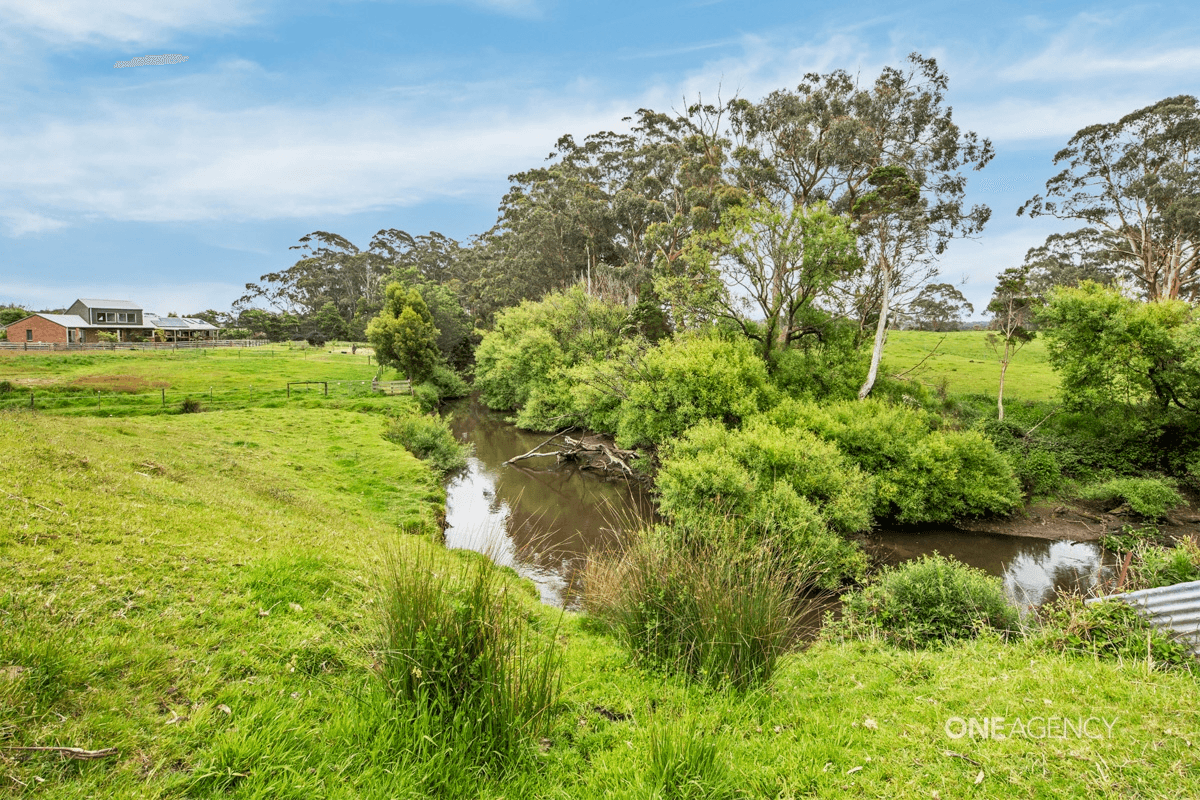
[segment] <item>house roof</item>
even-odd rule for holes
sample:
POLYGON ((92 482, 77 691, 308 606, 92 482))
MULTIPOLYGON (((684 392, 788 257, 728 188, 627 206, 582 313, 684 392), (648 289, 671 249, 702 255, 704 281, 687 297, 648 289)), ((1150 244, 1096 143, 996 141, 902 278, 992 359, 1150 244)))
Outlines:
POLYGON ((174 330, 200 330, 217 331, 217 328, 204 320, 196 318, 176 317, 166 317, 157 315, 150 312, 144 312, 143 317, 145 327, 151 327, 174 330))
POLYGON ((64 327, 73 328, 89 328, 93 327, 82 318, 76 315, 38 313, 30 316, 38 316, 64 327))
POLYGON ((76 302, 82 303, 89 308, 112 309, 141 310, 141 306, 131 301, 125 300, 97 299, 79 298, 76 302))

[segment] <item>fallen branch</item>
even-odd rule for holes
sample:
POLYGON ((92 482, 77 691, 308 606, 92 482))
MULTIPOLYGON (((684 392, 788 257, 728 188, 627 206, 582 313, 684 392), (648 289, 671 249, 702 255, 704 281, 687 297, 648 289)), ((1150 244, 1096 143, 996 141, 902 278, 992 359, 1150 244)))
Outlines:
POLYGON ((105 758, 117 755, 118 751, 116 747, 97 750, 90 750, 74 747, 42 746, 23 746, 5 748, 10 752, 53 752, 72 759, 83 760, 92 760, 105 758))
POLYGON ((503 463, 507 465, 529 458, 548 455, 557 455, 557 452, 545 453, 537 453, 540 448, 562 435, 574 429, 573 426, 560 431, 543 441, 527 452, 521 455, 512 458, 503 463))

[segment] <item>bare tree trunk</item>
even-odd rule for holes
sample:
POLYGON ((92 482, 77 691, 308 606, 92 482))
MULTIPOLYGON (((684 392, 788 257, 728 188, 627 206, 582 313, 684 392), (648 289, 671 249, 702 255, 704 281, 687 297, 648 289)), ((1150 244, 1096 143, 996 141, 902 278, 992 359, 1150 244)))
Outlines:
POLYGON ((890 269, 884 269, 882 276, 881 303, 879 318, 877 324, 870 367, 866 380, 858 392, 858 399, 863 400, 869 395, 875 383, 882 354, 890 302, 890 282, 891 278, 890 269))
POLYGON ((1009 345, 1006 341, 1004 355, 1001 361, 1001 370, 999 383, 998 402, 998 417, 999 421, 1003 421, 1004 417, 1004 406, 1003 402, 1005 375, 1010 359, 1009 345))

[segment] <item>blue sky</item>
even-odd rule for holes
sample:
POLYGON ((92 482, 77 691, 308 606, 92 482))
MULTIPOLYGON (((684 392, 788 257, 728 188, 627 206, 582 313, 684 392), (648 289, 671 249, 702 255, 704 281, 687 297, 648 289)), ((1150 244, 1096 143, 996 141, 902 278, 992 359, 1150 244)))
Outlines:
POLYGON ((39 307, 65 306, 79 296, 131 298, 160 313, 228 308, 247 281, 294 263, 290 246, 312 230, 334 231, 364 246, 376 229, 437 230, 462 240, 491 226, 508 174, 540 164, 560 135, 621 128, 621 118, 641 107, 669 109, 697 96, 758 98, 775 88, 794 87, 805 72, 845 68, 870 79, 914 50, 935 57, 951 79, 949 101, 959 124, 993 140, 998 157, 969 183, 970 201, 990 204, 994 219, 979 240, 955 243, 941 261, 942 279, 958 284, 979 308, 987 302, 996 274, 1061 225, 1015 217, 1016 206, 1039 191, 1054 171, 1052 157, 1081 126, 1110 120, 1169 95, 1200 92, 1200 13, 1194 3, 962 3, 654 2, 569 3, 540 0, 276 2, 272 0, 0 0, 0 301, 39 307), (172 52, 189 56, 185 63, 113 69, 114 62, 172 52))

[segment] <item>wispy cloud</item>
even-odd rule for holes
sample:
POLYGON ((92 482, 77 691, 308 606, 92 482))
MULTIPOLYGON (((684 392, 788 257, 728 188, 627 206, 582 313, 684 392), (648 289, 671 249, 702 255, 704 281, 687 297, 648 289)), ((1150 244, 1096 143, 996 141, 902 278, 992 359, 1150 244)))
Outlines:
POLYGON ((148 42, 182 29, 218 30, 245 25, 255 21, 259 14, 258 3, 238 0, 106 0, 99 2, 92 0, 0 0, 0 18, 4 18, 6 27, 27 29, 47 39, 68 43, 107 41, 130 43, 148 42))
POLYGON ((1008 81, 1027 81, 1060 83, 1114 76, 1127 77, 1151 74, 1158 76, 1193 75, 1200 67, 1200 47, 1193 46, 1185 33, 1182 41, 1170 41, 1177 36, 1157 30, 1151 38, 1138 36, 1138 30, 1144 30, 1146 20, 1130 10, 1116 14, 1084 13, 1076 16, 1054 34, 1040 51, 999 71, 998 78, 1008 81))
MULTIPOLYGON (((51 213, 83 215, 116 220, 173 221, 222 219, 273 219, 353 213, 390 206, 405 206, 433 198, 478 193, 497 195, 506 175, 539 163, 557 138, 569 130, 583 135, 612 125, 627 110, 560 106, 517 110, 489 109, 433 124, 417 115, 369 105, 338 105, 316 110, 276 106, 227 111, 193 103, 154 108, 111 106, 91 110, 83 120, 58 119, 0 135, 0 148, 23 156, 0 176, 0 191, 51 213)), ((22 232, 36 229, 33 215, 13 223, 22 232)))
POLYGON ((9 209, 0 211, 0 222, 7 236, 17 237, 50 231, 65 227, 67 223, 24 209, 9 209))

